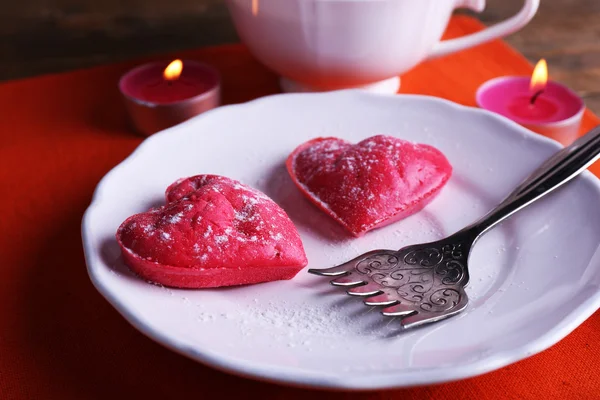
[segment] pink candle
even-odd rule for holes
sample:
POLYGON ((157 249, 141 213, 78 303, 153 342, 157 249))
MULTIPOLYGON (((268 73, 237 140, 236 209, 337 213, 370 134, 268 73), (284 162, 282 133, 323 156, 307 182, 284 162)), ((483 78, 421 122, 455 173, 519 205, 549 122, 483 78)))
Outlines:
POLYGON ((529 129, 547 136, 560 142, 564 145, 568 145, 577 137, 584 110, 584 102, 573 91, 561 84, 551 81, 547 81, 547 70, 543 59, 538 64, 531 79, 527 77, 499 77, 486 82, 478 90, 476 94, 476 102, 480 107, 500 114, 520 124, 529 129))
POLYGON ((146 136, 184 121, 198 114, 220 105, 220 80, 218 72, 213 67, 197 62, 176 60, 170 63, 156 62, 142 65, 133 69, 124 75, 119 82, 119 89, 123 95, 133 128, 146 136))

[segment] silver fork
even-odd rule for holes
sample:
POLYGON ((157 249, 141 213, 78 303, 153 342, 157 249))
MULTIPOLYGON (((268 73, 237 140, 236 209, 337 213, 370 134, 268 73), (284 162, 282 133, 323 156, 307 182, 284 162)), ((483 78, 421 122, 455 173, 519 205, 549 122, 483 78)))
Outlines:
POLYGON ((468 259, 472 247, 481 236, 502 221, 575 177, 600 157, 600 125, 567 147, 554 154, 529 176, 500 204, 479 220, 448 237, 438 241, 408 246, 398 250, 374 250, 361 255, 341 265, 325 269, 308 269, 313 274, 336 278, 330 281, 332 285, 346 287, 349 295, 363 297, 366 305, 384 307, 381 314, 392 317, 401 317, 401 324, 405 329, 441 320, 461 312, 468 305, 468 298, 464 288, 469 282, 468 259))

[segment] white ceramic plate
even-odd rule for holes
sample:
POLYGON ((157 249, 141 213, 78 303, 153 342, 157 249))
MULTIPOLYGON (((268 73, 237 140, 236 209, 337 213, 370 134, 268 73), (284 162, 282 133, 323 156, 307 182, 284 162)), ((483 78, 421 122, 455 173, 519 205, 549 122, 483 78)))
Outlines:
POLYGON ((278 95, 235 106, 223 107, 149 138, 133 154, 103 178, 83 221, 83 239, 89 274, 96 287, 130 323, 146 335, 176 351, 215 368, 258 379, 314 387, 362 389, 398 387, 459 379, 490 371, 544 350, 568 334, 600 306, 600 257, 597 251, 600 237, 600 184, 589 172, 557 192, 521 212, 483 237, 471 252, 471 281, 467 288, 470 304, 465 312, 444 322, 398 334, 398 324, 327 284, 327 280, 302 271, 292 280, 216 290, 175 290, 149 284, 135 277, 123 264, 113 235, 125 217, 161 203, 165 187, 178 178, 201 173, 219 174, 238 179, 267 193, 286 210, 299 229, 312 268, 333 266, 372 248, 399 248, 408 244, 441 238, 474 221, 501 200, 526 175, 560 147, 557 143, 536 135, 503 118, 481 110, 463 107, 444 100, 419 96, 388 96, 345 91, 325 94, 278 95), (443 151, 454 167, 454 175, 445 189, 423 212, 357 239, 352 238, 300 195, 285 172, 284 159, 298 144, 318 136, 335 136, 355 141, 380 133, 430 144, 443 151))

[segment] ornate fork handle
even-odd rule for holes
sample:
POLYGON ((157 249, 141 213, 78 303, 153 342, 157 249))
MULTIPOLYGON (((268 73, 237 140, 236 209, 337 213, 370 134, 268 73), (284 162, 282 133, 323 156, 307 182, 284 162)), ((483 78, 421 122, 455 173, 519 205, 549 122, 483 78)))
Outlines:
POLYGON ((559 151, 548 159, 516 188, 504 201, 475 223, 465 228, 460 232, 469 232, 478 237, 516 212, 556 189, 576 176, 600 157, 600 127, 599 125, 567 147, 559 151))

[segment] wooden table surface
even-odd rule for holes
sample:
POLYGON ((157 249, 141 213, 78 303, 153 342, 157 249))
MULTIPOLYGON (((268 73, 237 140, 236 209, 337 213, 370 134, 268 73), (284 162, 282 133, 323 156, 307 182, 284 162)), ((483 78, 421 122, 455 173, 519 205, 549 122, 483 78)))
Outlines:
MULTIPOLYGON (((5 80, 74 69, 176 50, 238 41, 231 23, 223 0, 105 0, 98 2, 75 0, 22 0, 3 4, 0 19, 0 80, 5 80)), ((600 115, 600 18, 600 0, 542 0, 539 12, 527 27, 506 39, 533 62, 542 57, 547 58, 552 78, 566 84, 583 96, 589 108, 600 115)), ((487 25, 515 14, 523 0, 488 0, 488 7, 479 17, 487 25)))

